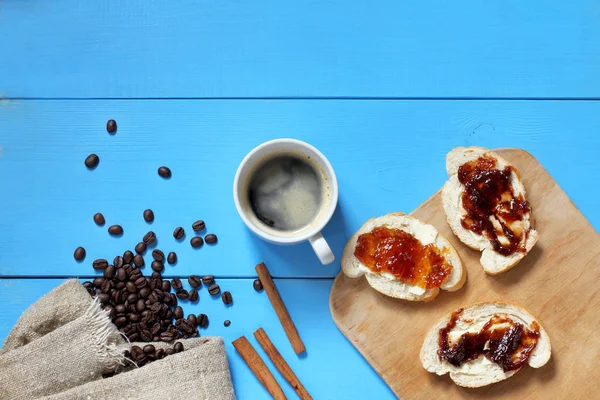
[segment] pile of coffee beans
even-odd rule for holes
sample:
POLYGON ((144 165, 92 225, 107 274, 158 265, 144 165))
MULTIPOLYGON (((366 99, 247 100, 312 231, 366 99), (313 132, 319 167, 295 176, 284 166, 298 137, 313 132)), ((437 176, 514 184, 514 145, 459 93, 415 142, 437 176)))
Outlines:
POLYGON ((173 347, 164 349, 162 348, 156 349, 154 345, 150 344, 144 346, 143 348, 134 344, 129 352, 126 351, 124 356, 133 361, 136 365, 140 367, 151 362, 158 360, 170 355, 184 351, 184 347, 182 342, 176 342, 173 347))

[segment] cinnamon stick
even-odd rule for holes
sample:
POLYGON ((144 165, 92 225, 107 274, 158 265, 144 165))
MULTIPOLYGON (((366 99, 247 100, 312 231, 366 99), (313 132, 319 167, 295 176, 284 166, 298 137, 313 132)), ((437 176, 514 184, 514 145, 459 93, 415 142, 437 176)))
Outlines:
POLYGON ((267 268, 264 263, 259 263, 255 268, 261 282, 276 313, 293 348, 297 355, 306 350, 304 345, 292 320, 278 292, 267 268))
POLYGON ((312 398, 284 359, 269 338, 263 328, 260 328, 253 333, 255 337, 269 357, 275 366, 286 380, 293 388, 302 400, 312 400, 312 398))
POLYGON ((249 342, 245 336, 242 336, 231 343, 263 386, 275 400, 287 400, 287 399, 281 388, 257 352, 249 342))

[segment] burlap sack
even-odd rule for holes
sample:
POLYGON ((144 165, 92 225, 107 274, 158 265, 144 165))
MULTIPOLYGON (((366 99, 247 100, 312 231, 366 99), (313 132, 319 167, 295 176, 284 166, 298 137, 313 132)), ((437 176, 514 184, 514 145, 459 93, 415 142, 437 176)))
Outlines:
MULTIPOLYGON (((24 313, 9 335, 0 353, 0 399, 120 399, 193 398, 223 400, 235 399, 224 346, 221 338, 211 337, 183 340, 185 351, 148 364, 141 368, 130 368, 113 377, 102 379, 102 372, 124 364, 123 352, 132 346, 123 339, 97 302, 93 301, 77 280, 70 280, 41 298, 24 313)), ((153 344, 158 348, 169 346, 162 342, 153 344)))

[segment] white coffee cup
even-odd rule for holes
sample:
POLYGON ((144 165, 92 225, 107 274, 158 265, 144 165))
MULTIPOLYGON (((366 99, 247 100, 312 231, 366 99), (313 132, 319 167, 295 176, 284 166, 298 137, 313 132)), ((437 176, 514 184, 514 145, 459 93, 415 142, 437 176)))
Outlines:
POLYGON ((304 142, 293 139, 276 139, 264 143, 253 149, 242 161, 236 173, 233 186, 234 201, 239 215, 250 230, 260 237, 268 242, 285 245, 296 244, 308 240, 322 264, 328 264, 334 261, 334 254, 321 233, 322 230, 332 217, 336 208, 338 199, 338 185, 335 173, 331 165, 324 155, 314 147, 304 142), (323 186, 324 195, 319 212, 309 225, 293 231, 284 231, 278 230, 262 222, 253 211, 249 197, 249 185, 254 172, 269 160, 279 156, 287 156, 292 155, 307 161, 310 165, 319 175, 323 186))

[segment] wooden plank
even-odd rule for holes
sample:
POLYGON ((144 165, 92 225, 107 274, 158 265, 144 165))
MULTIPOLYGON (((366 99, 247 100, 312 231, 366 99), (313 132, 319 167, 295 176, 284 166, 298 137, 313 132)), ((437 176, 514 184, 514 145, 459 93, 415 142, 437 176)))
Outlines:
POLYGON ((349 236, 368 218, 395 210, 410 211, 441 186, 446 179, 444 166, 445 152, 458 145, 481 145, 489 148, 514 146, 526 149, 536 155, 595 227, 600 225, 600 199, 590 194, 589 184, 597 179, 600 117, 600 102, 478 101, 185 101, 9 101, 0 103, 0 181, 3 185, 0 200, 0 275, 75 276, 94 274, 90 263, 96 258, 109 258, 134 246, 150 228, 157 233, 159 249, 178 252, 179 264, 166 267, 166 275, 212 274, 224 277, 255 276, 254 265, 265 261, 274 277, 334 277, 339 270, 339 262, 322 267, 308 244, 284 247, 268 244, 254 237, 242 223, 232 203, 232 184, 237 165, 250 149, 264 141, 278 137, 295 137, 315 145, 329 158, 337 173, 340 189, 339 208, 324 233, 338 259, 349 236), (219 234, 219 244, 193 250, 189 244, 192 222, 200 218, 206 220, 208 232, 219 234), (93 213, 103 212, 108 224, 119 223, 126 229, 122 238, 113 238, 92 222, 93 213), (82 162, 93 151, 101 157, 99 168, 89 172, 82 162), (170 166, 174 176, 169 182, 159 178, 156 171, 161 164, 170 166), (72 256, 77 245, 88 249, 85 263, 76 263, 72 256), (185 226, 188 237, 180 244, 171 235, 177 225, 185 226), (118 121, 118 134, 109 136, 104 128, 109 117, 118 121), (143 221, 142 211, 152 207, 157 218, 151 226, 143 221))
POLYGON ((215 2, 186 0, 174 3, 112 0, 98 1, 65 0, 58 2, 4 1, 0 11, 0 33, 3 58, 0 64, 0 95, 4 97, 62 97, 79 98, 324 96, 417 97, 598 97, 600 86, 600 40, 599 7, 596 0, 582 0, 573 4, 558 0, 547 1, 542 8, 536 2, 502 1, 387 0, 366 4, 339 0, 313 1, 299 5, 294 1, 215 2))
MULTIPOLYGON (((211 298, 204 287, 201 291, 199 303, 180 302, 186 313, 206 313, 209 317, 209 327, 199 330, 202 336, 222 336, 225 342, 235 390, 239 398, 244 398, 251 394, 253 399, 266 399, 270 398, 230 343, 242 335, 246 335, 281 385, 287 397, 293 399, 297 397, 292 387, 286 383, 252 334, 258 327, 264 327, 273 342, 309 392, 319 399, 343 398, 347 399, 366 398, 372 395, 381 400, 396 398, 375 372, 340 333, 330 318, 328 307, 328 298, 332 280, 276 280, 284 300, 296 318, 296 322, 308 349, 305 357, 298 358, 291 348, 265 293, 253 291, 252 280, 218 279, 222 290, 230 290, 235 300, 232 306, 225 307, 220 298, 211 298), (226 328, 222 322, 228 318, 232 324, 226 328), (344 376, 343 385, 335 376, 344 376)), ((22 312, 38 298, 61 283, 62 279, 0 279, 0 346, 22 312)), ((189 290, 189 285, 184 281, 184 287, 189 290)))
POLYGON ((600 321, 600 236, 536 159, 522 150, 505 149, 498 152, 518 169, 525 185, 540 237, 530 254, 515 268, 499 276, 487 276, 479 264, 480 252, 469 249, 454 236, 446 221, 439 191, 410 214, 437 227, 440 234, 448 238, 458 252, 468 271, 467 282, 461 290, 453 293, 441 293, 432 303, 415 303, 389 298, 371 289, 364 279, 350 279, 341 274, 336 278, 330 298, 331 311, 336 323, 347 337, 371 363, 399 397, 415 399, 472 399, 484 397, 498 399, 594 398, 597 393, 597 361, 600 356, 600 343, 595 337, 600 321), (448 376, 440 377, 423 370, 419 358, 419 353, 425 334, 440 318, 459 308, 483 301, 502 301, 521 305, 529 310, 539 319, 550 337, 553 351, 550 363, 538 370, 526 366, 511 379, 478 389, 465 389, 454 385, 448 376))

